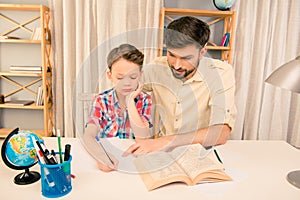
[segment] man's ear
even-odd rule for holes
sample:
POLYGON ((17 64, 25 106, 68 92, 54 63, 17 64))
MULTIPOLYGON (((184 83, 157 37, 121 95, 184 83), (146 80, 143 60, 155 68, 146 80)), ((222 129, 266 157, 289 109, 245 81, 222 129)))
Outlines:
POLYGON ((205 47, 203 47, 200 52, 199 54, 201 54, 199 56, 201 60, 202 58, 206 53, 207 51, 207 48, 205 47))

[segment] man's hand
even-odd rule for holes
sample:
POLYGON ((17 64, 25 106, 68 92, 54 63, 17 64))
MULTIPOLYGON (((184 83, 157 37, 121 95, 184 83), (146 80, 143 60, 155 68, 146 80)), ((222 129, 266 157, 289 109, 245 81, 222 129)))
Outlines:
POLYGON ((130 146, 123 154, 123 156, 128 156, 126 155, 132 154, 135 156, 141 155, 144 154, 151 152, 158 151, 166 151, 170 150, 169 141, 166 136, 161 138, 153 139, 135 139, 136 143, 130 146))

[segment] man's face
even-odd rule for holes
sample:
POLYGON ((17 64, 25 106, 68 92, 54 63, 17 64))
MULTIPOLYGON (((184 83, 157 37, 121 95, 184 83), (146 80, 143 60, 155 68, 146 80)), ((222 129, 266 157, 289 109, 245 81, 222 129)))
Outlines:
POLYGON ((202 50, 201 50, 194 45, 190 45, 183 48, 179 48, 175 49, 169 48, 167 52, 167 58, 169 66, 170 67, 174 77, 181 80, 186 80, 192 77, 196 71, 196 69, 198 66, 199 62, 201 58, 201 54, 202 50))

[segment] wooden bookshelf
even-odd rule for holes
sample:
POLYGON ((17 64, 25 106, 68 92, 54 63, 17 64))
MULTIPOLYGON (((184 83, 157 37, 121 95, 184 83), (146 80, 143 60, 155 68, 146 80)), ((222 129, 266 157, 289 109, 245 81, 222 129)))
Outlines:
MULTIPOLYGON (((10 99, 21 92, 26 92, 33 96, 33 100, 38 96, 37 91, 34 91, 28 87, 38 84, 42 86, 43 91, 43 105, 36 105, 36 102, 29 105, 21 106, 23 105, 0 104, 0 109, 19 109, 21 113, 24 110, 40 110, 43 114, 43 129, 41 130, 32 129, 33 132, 37 132, 43 136, 52 136, 52 127, 54 126, 53 119, 52 86, 52 69, 53 69, 51 57, 52 48, 50 38, 50 13, 49 8, 43 5, 17 4, 0 4, 0 20, 4 20, 4 24, 9 24, 12 26, 8 26, 7 30, 0 32, 0 36, 3 36, 17 34, 16 31, 21 29, 27 33, 27 34, 32 36, 34 30, 27 25, 34 23, 38 23, 41 30, 41 40, 32 40, 31 37, 16 39, 0 39, 0 44, 9 43, 12 45, 18 45, 17 47, 25 50, 23 44, 36 45, 40 45, 40 57, 36 59, 41 59, 42 73, 30 72, 15 72, 2 70, 2 66, 0 66, 0 85, 2 81, 11 86, 12 89, 4 89, 0 87, 0 94, 4 94, 5 101, 10 99), (22 20, 14 18, 17 12, 29 12, 27 11, 33 12, 34 16, 22 20), (28 82, 24 83, 19 83, 18 78, 28 79, 28 82)), ((20 126, 17 121, 14 127, 5 127, 5 125, 0 124, 0 137, 4 137, 15 128, 20 126)), ((33 125, 35 119, 33 117, 33 125)), ((0 115, 0 118, 5 117, 0 115)), ((18 56, 16 53, 16 59, 18 56)))

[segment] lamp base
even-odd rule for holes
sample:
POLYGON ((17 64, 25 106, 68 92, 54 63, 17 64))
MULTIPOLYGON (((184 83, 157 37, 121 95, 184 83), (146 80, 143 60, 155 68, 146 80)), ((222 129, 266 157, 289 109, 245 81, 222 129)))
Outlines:
POLYGON ((300 189, 300 170, 295 170, 297 171, 292 171, 288 173, 287 178, 288 182, 295 186, 296 187, 300 189))

